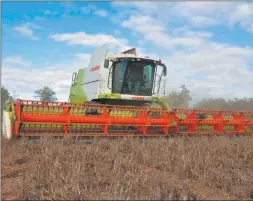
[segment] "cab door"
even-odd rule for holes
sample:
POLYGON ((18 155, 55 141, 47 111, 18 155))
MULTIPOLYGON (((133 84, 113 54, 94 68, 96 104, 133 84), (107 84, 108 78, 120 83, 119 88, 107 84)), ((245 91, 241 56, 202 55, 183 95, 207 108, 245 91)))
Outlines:
POLYGON ((152 77, 153 73, 153 68, 154 70, 153 66, 149 65, 145 66, 144 65, 143 71, 143 75, 144 85, 146 89, 150 89, 150 87, 152 91, 152 83, 153 75, 152 77))
POLYGON ((158 96, 161 86, 161 82, 163 73, 163 67, 159 65, 157 65, 155 69, 154 78, 153 91, 153 95, 157 95, 158 96))

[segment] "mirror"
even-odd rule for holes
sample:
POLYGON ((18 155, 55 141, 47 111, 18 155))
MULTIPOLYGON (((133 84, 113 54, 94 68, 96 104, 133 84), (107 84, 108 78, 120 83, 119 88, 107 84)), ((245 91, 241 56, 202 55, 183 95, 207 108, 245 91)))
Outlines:
MULTIPOLYGON (((112 66, 109 71, 109 73, 107 85, 108 89, 111 89, 112 81, 112 66)), ((109 60, 108 59, 108 61, 109 61, 109 60)))
POLYGON ((165 65, 164 68, 164 76, 167 76, 167 69, 165 65))
POLYGON ((71 86, 74 86, 77 82, 77 73, 75 71, 72 75, 72 82, 71 86))
POLYGON ((104 62, 104 68, 108 68, 109 66, 109 59, 106 59, 104 62))

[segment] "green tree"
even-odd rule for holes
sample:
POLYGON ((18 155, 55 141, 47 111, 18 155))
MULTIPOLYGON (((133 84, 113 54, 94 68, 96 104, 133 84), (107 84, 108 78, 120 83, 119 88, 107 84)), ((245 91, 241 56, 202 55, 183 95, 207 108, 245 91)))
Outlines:
POLYGON ((39 98, 39 100, 44 101, 48 101, 57 100, 56 94, 55 91, 54 91, 50 88, 47 86, 44 87, 35 91, 34 94, 35 94, 34 96, 35 98, 39 98))
POLYGON ((180 107, 189 107, 189 103, 192 99, 191 95, 190 97, 190 92, 186 87, 185 85, 181 85, 181 87, 180 85, 181 91, 179 95, 181 104, 182 106, 180 107))
POLYGON ((7 100, 9 99, 10 95, 7 89, 3 87, 1 87, 1 112, 2 112, 5 106, 7 100))
POLYGON ((19 97, 20 95, 15 92, 17 91, 12 91, 11 95, 13 99, 13 101, 16 101, 19 97))
POLYGON ((183 85, 181 87, 180 85, 181 91, 179 92, 173 91, 166 96, 164 97, 167 103, 172 107, 189 107, 189 103, 192 99, 191 95, 190 97, 190 91, 185 87, 187 86, 183 85))

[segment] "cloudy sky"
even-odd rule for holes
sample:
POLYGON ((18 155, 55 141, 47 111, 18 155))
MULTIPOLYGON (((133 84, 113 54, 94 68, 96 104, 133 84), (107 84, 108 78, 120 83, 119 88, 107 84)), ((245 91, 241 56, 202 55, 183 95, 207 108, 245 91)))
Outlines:
POLYGON ((37 89, 47 85, 53 88, 56 92, 59 100, 66 101, 68 97, 72 73, 87 66, 92 50, 104 43, 109 43, 119 46, 122 50, 136 46, 138 52, 143 55, 148 55, 156 59, 161 58, 168 68, 167 91, 178 90, 181 84, 185 84, 189 89, 195 101, 205 97, 221 97, 228 98, 253 96, 253 3, 245 2, 240 3, 234 2, 194 2, 190 1, 177 3, 171 2, 132 2, 128 3, 122 2, 2 2, 2 83, 11 93, 17 93, 22 99, 33 99, 33 92, 37 89))

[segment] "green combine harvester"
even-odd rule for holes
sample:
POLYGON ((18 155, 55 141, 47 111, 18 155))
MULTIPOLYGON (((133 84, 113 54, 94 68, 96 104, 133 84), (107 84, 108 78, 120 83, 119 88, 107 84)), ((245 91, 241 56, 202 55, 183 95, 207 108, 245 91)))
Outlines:
POLYGON ((17 100, 14 105, 13 99, 9 101, 4 112, 2 131, 7 138, 15 137, 37 137, 48 136, 61 137, 70 135, 74 137, 115 136, 160 136, 181 135, 196 135, 253 134, 253 113, 245 111, 222 111, 202 109, 182 108, 170 108, 163 98, 165 94, 165 90, 167 75, 167 67, 162 63, 161 59, 156 60, 151 58, 138 56, 135 48, 122 52, 117 52, 109 51, 105 45, 94 50, 87 68, 79 69, 78 73, 73 72, 69 98, 69 102, 43 101, 37 101, 17 100))

